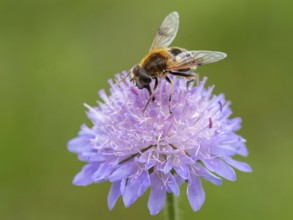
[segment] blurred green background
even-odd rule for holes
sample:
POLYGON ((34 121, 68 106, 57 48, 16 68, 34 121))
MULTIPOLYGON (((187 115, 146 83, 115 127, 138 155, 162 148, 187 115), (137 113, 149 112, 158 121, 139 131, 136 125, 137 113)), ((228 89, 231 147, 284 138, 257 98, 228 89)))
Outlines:
POLYGON ((260 220, 293 219, 292 201, 293 193, 292 157, 293 149, 292 122, 293 105, 292 100, 293 88, 292 84, 293 24, 292 1, 247 0, 139 1, 130 0, 116 1, 28 0, 24 1, 0 0, 0 82, 1 108, 0 121, 1 125, 0 170, 0 220, 13 220, 114 219, 163 219, 162 213, 154 217, 150 216, 147 209, 147 194, 129 208, 125 209, 120 199, 112 212, 107 210, 106 199, 110 185, 106 183, 84 187, 73 186, 71 182, 74 176, 81 168, 84 163, 78 161, 75 155, 67 151, 67 141, 76 136, 81 124, 88 121, 86 117, 84 103, 95 105, 97 98, 97 91, 103 88, 108 88, 107 80, 120 71, 129 69, 143 57, 149 48, 157 28, 167 14, 175 10, 180 13, 180 30, 173 45, 191 49, 216 50, 227 52, 228 57, 225 61, 199 68, 201 76, 209 76, 209 85, 216 84, 215 93, 225 93, 227 99, 232 100, 233 116, 242 116, 243 126, 239 133, 246 138, 250 156, 242 160, 251 164, 254 170, 251 174, 237 172, 237 182, 224 181, 220 188, 204 181, 207 200, 199 212, 193 213, 186 198, 184 189, 181 190, 180 206, 182 219, 255 219, 260 220))

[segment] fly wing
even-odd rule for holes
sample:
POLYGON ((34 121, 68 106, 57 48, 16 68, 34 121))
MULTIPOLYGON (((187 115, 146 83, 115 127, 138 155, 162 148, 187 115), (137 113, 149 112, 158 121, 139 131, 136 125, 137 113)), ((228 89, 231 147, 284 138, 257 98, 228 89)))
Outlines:
POLYGON ((179 14, 176 12, 172 12, 166 17, 157 31, 156 35, 152 43, 150 50, 151 51, 155 49, 162 48, 167 48, 172 42, 175 38, 178 30, 179 24, 179 14))
POLYGON ((185 51, 183 52, 178 54, 168 61, 167 66, 169 71, 174 70, 189 68, 195 68, 199 66, 219 61, 223 59, 227 56, 226 54, 222 52, 212 51, 185 51))

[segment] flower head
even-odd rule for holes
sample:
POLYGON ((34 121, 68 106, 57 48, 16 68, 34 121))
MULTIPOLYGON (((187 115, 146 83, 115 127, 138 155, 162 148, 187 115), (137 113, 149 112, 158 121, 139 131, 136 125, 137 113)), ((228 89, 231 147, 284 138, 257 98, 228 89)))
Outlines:
POLYGON ((205 194, 200 179, 204 179, 217 185, 221 184, 221 177, 233 181, 237 178, 232 167, 245 172, 250 172, 251 168, 248 164, 234 160, 232 156, 238 154, 245 157, 248 153, 245 144, 245 140, 235 132, 242 126, 240 118, 229 119, 231 113, 230 102, 226 101, 223 94, 217 96, 212 94, 213 87, 205 88, 207 77, 189 91, 186 87, 186 79, 177 79, 173 78, 175 82, 171 105, 173 114, 169 114, 168 103, 170 84, 163 79, 159 81, 159 87, 155 95, 155 101, 151 102, 143 114, 142 110, 149 96, 148 90, 140 90, 127 79, 123 82, 115 84, 110 80, 110 95, 106 94, 104 90, 99 91, 99 95, 103 101, 99 103, 97 107, 86 106, 88 110, 87 115, 94 125, 90 127, 82 125, 79 135, 68 143, 68 147, 71 152, 78 154, 79 159, 88 163, 74 179, 73 184, 83 186, 95 183, 99 183, 109 180, 112 184, 108 197, 109 210, 113 208, 117 200, 121 195, 126 208, 134 202, 151 186, 151 190, 148 202, 148 207, 152 215, 159 213, 164 205, 166 193, 172 193, 178 196, 180 192, 179 188, 182 183, 187 182, 187 195, 191 206, 194 211, 199 210, 205 199, 205 194))

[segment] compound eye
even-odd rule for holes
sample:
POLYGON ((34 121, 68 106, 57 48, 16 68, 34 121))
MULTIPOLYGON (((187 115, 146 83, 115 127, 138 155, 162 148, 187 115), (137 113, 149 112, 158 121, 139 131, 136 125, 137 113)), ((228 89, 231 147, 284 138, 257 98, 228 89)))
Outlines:
POLYGON ((135 65, 132 69, 131 73, 132 71, 132 75, 137 76, 139 75, 139 72, 141 68, 140 69, 139 65, 135 65))
POLYGON ((152 80, 149 76, 144 73, 141 72, 140 75, 140 79, 144 84, 148 84, 152 82, 150 81, 152 80))

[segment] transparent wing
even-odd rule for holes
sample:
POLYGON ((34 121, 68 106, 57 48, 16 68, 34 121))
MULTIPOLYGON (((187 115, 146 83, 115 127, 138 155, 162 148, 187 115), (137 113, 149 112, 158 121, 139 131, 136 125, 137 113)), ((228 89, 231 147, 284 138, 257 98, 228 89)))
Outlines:
POLYGON ((226 54, 222 52, 212 51, 187 51, 183 52, 178 54, 179 55, 174 56, 174 58, 169 60, 167 64, 168 68, 167 70, 175 70, 187 68, 192 68, 203 65, 216 62, 226 58, 226 54))
POLYGON ((176 12, 172 12, 166 17, 159 28, 153 41, 150 50, 151 51, 158 48, 165 48, 169 46, 172 42, 176 36, 178 30, 179 24, 179 14, 176 12))

